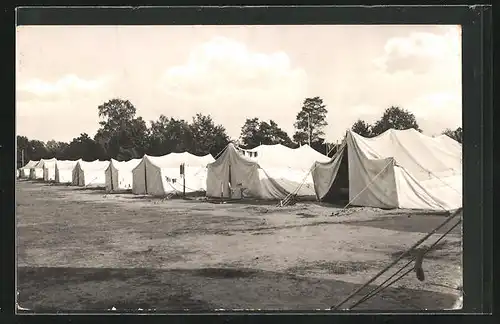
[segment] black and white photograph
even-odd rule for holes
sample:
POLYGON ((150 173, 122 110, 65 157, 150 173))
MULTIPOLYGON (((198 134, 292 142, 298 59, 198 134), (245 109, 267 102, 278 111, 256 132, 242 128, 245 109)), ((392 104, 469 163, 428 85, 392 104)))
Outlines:
POLYGON ((263 310, 268 311, 366 310, 387 311, 457 310, 462 308, 462 28, 458 25, 20 25, 16 27, 16 268, 16 311, 40 313, 133 311, 158 312, 263 310))

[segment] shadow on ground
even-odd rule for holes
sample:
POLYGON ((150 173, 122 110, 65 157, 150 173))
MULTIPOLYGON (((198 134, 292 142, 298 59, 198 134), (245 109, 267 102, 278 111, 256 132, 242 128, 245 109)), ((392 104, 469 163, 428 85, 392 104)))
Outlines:
MULTIPOLYGON (((18 305, 34 312, 89 311, 101 312, 115 307, 117 311, 148 309, 171 311, 193 310, 201 311, 220 309, 305 310, 326 309, 339 302, 353 291, 358 285, 340 281, 299 277, 288 274, 241 268, 210 268, 187 270, 128 269, 20 267, 18 271, 18 305)), ((421 309, 438 310, 450 307, 455 300, 455 296, 426 291, 397 288, 390 288, 358 307, 361 310, 416 310, 421 309)))
MULTIPOLYGON (((407 215, 397 215, 390 217, 385 217, 380 219, 376 219, 364 221, 347 221, 343 223, 358 226, 365 226, 404 232, 413 232, 428 233, 430 230, 435 228, 445 221, 446 217, 436 214, 427 215, 422 213, 423 214, 407 215), (425 222, 419 221, 421 222, 415 221, 415 218, 419 218, 426 221, 425 222)), ((449 233, 451 234, 460 236, 462 232, 462 227, 458 226, 449 233)), ((443 234, 451 227, 450 223, 436 232, 438 234, 443 234)), ((451 221, 452 225, 455 221, 451 221)))

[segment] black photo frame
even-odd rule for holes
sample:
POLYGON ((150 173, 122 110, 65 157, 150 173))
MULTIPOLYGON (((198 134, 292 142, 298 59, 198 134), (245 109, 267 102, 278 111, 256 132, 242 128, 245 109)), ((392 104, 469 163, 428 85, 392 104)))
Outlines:
MULTIPOLYGON (((265 7, 120 7, 21 7, 1 14, 5 16, 3 34, 8 34, 8 41, 2 48, 7 48, 12 57, 4 58, 2 71, 11 71, 12 74, 3 73, 5 89, 3 93, 13 99, 1 109, 2 133, 0 137, 0 147, 2 172, 0 176, 1 181, 2 283, 1 323, 21 322, 35 319, 15 311, 15 230, 15 150, 15 90, 14 81, 15 25, 194 25, 207 25, 211 24, 230 25, 258 24, 263 25, 329 24, 445 24, 462 25, 462 79, 464 170, 463 264, 464 308, 458 311, 442 311, 446 314, 453 314, 451 321, 458 321, 460 314, 487 314, 492 312, 493 280, 493 168, 493 100, 492 7, 485 5, 454 5, 448 6, 287 6, 265 7)), ((132 320, 139 322, 185 322, 197 321, 204 322, 311 321, 316 323, 338 321, 374 321, 379 316, 388 320, 385 315, 369 314, 356 318, 346 314, 321 311, 304 314, 293 312, 243 312, 172 314, 163 316, 129 317, 127 312, 117 318, 107 317, 102 321, 115 320, 123 323, 132 320)), ((58 321, 94 321, 91 314, 84 315, 70 314, 68 319, 62 315, 47 315, 43 320, 58 321)), ((433 316, 421 320, 434 321, 441 316, 433 316)), ((401 320, 416 321, 407 314, 401 320)), ((478 321, 477 316, 468 319, 478 321)))

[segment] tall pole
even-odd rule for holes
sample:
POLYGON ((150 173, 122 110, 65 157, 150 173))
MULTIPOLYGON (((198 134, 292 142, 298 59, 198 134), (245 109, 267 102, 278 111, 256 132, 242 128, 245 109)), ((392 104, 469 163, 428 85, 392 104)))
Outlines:
POLYGON ((310 113, 308 113, 308 143, 310 147, 311 145, 311 132, 310 117, 310 113))
POLYGON ((21 167, 23 167, 25 165, 24 160, 24 149, 21 149, 21 163, 22 161, 21 167))
POLYGON ((182 164, 183 176, 182 174, 183 182, 183 198, 185 198, 186 193, 185 188, 186 190, 185 183, 185 179, 186 175, 185 168, 185 163, 182 164))

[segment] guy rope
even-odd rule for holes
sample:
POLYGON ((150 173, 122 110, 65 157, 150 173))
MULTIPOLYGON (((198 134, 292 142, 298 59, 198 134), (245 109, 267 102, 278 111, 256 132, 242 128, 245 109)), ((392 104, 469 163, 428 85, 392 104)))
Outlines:
MULTIPOLYGON (((422 267, 423 257, 430 251, 447 235, 454 229, 463 222, 460 218, 454 225, 445 232, 430 246, 424 249, 415 255, 411 257, 409 261, 395 273, 376 287, 366 294, 349 308, 350 310, 371 298, 383 290, 401 279, 412 271, 416 271, 417 277, 422 282, 425 278, 422 267), (407 267, 415 261, 414 267, 407 267), (400 275, 396 277, 399 273, 400 275)), ((365 288, 385 273, 394 266, 401 260, 406 257, 411 256, 411 253, 417 251, 417 247, 429 238, 463 212, 461 207, 455 211, 443 222, 433 230, 421 239, 395 260, 379 272, 367 282, 353 292, 339 303, 331 308, 333 310, 337 310, 365 288)))
MULTIPOLYGON (((291 203, 296 196, 298 192, 302 187, 307 180, 308 176, 316 169, 317 165, 316 163, 312 168, 309 169, 309 170, 303 179, 303 180, 296 189, 292 192, 288 193, 286 197, 277 204, 277 207, 282 207, 286 206, 291 203)), ((346 137, 342 140, 341 146, 337 151, 334 157, 341 152, 342 152, 345 147, 347 143, 346 141, 346 137)), ((336 146, 332 146, 332 148, 328 151, 327 156, 331 153, 336 146)))

